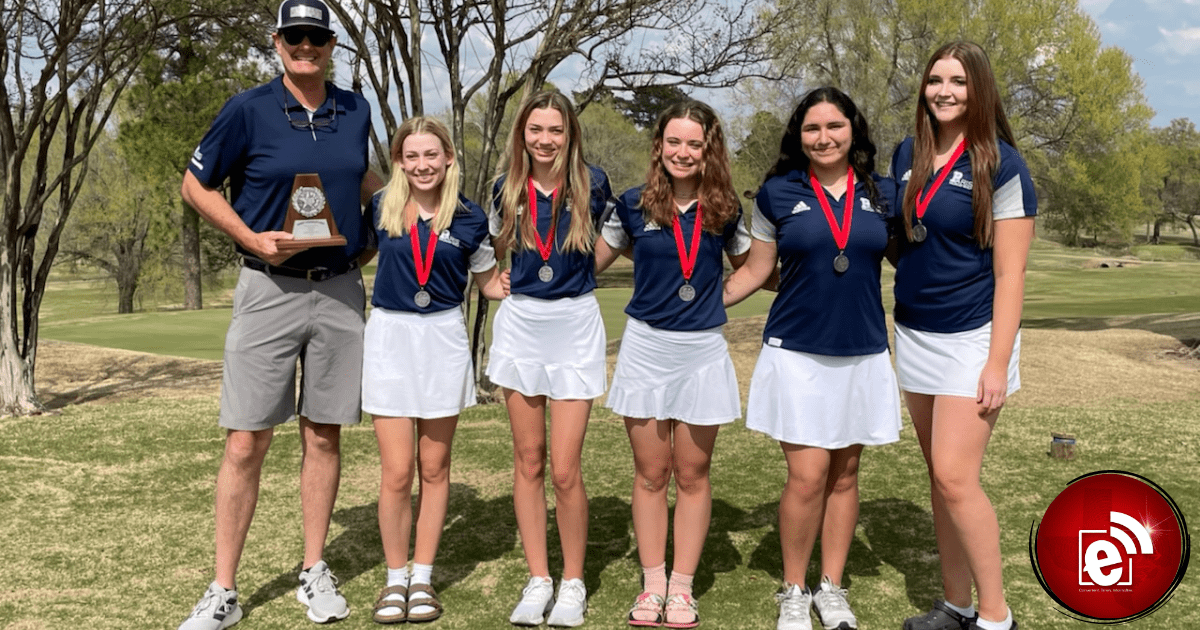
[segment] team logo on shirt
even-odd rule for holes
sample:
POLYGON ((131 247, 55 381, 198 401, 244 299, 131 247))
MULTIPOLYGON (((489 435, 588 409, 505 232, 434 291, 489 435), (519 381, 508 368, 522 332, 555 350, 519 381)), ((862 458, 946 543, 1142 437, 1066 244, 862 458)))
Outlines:
POLYGON ((883 210, 879 208, 874 207, 871 202, 868 198, 860 198, 861 210, 877 214, 883 214, 883 210))
POLYGON ((909 180, 911 176, 911 169, 906 171, 905 171, 903 175, 901 176, 900 181, 905 182, 909 181, 909 180))
POLYGON ((647 221, 644 225, 643 230, 644 232, 661 230, 662 229, 660 225, 653 221, 647 221))
POLYGON ((202 163, 203 155, 199 147, 194 150, 191 161, 196 167, 198 169, 202 171, 204 167, 202 163))
POLYGON ((796 214, 807 211, 811 210, 811 207, 802 200, 796 204, 792 210, 792 214, 796 214))
POLYGON ((973 183, 971 180, 965 179, 963 173, 959 171, 954 171, 951 176, 948 182, 949 185, 961 188, 965 190, 973 190, 973 183))
POLYGON ((457 248, 461 248, 461 241, 453 236, 447 231, 444 231, 438 235, 438 241, 446 243, 452 246, 457 248))

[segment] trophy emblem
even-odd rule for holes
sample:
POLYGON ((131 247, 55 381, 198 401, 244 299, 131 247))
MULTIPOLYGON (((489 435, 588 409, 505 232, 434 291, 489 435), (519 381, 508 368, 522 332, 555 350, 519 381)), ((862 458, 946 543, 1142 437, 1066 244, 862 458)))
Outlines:
POLYGON ((296 174, 287 212, 282 231, 291 233, 294 239, 275 242, 278 249, 286 251, 304 249, 314 247, 339 246, 347 244, 346 239, 338 233, 337 228, 322 187, 319 175, 315 173, 296 174))

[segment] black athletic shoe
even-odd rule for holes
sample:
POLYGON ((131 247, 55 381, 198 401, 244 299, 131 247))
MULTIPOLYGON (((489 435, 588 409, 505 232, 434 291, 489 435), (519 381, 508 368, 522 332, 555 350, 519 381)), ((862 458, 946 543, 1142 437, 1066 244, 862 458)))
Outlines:
POLYGON ((911 617, 905 620, 903 624, 903 630, 979 630, 974 623, 978 616, 966 617, 949 608, 943 600, 934 600, 931 610, 923 615, 911 617))

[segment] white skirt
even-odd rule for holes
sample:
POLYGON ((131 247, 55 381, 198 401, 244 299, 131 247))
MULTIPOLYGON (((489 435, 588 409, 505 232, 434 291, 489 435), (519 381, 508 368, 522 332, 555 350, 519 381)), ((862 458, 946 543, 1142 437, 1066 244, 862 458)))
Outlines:
POLYGON ((545 300, 517 294, 511 295, 502 301, 493 321, 493 337, 486 374, 493 383, 529 396, 543 395, 556 400, 593 399, 603 394, 607 384, 607 368, 605 359, 606 335, 598 303, 592 292, 577 297, 545 300))
MULTIPOLYGON (((976 329, 954 333, 937 333, 914 330, 897 323, 895 327, 896 365, 901 389, 909 392, 932 395, 944 395, 977 398, 979 378, 988 356, 992 324, 990 322, 976 329)), ((1015 337, 1008 368, 1008 395, 1014 394, 1020 387, 1019 363, 1020 347, 1020 331, 1015 337)))
POLYGON ((814 354, 763 345, 751 381, 746 415, 748 428, 764 433, 783 443, 810 446, 833 450, 853 445, 879 445, 898 441, 901 424, 899 392, 887 351, 872 355, 836 356, 814 354))
POLYGON ((674 419, 693 425, 717 425, 729 423, 740 416, 741 406, 734 367, 720 326, 702 331, 669 331, 655 328, 631 316, 627 320, 615 368, 612 387, 604 405, 621 415, 634 418, 674 419))
POLYGON ((476 405, 474 373, 462 310, 455 308, 428 314, 387 310, 377 307, 372 309, 365 329, 362 386, 362 410, 377 416, 429 419, 456 416, 462 409, 476 405))

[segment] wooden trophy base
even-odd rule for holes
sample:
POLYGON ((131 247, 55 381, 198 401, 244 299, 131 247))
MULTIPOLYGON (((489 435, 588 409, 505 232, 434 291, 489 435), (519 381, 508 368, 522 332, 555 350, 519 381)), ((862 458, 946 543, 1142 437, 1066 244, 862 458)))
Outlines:
POLYGON ((297 251, 317 247, 344 246, 348 243, 344 237, 339 236, 330 238, 279 240, 276 241, 276 248, 280 251, 297 251))

